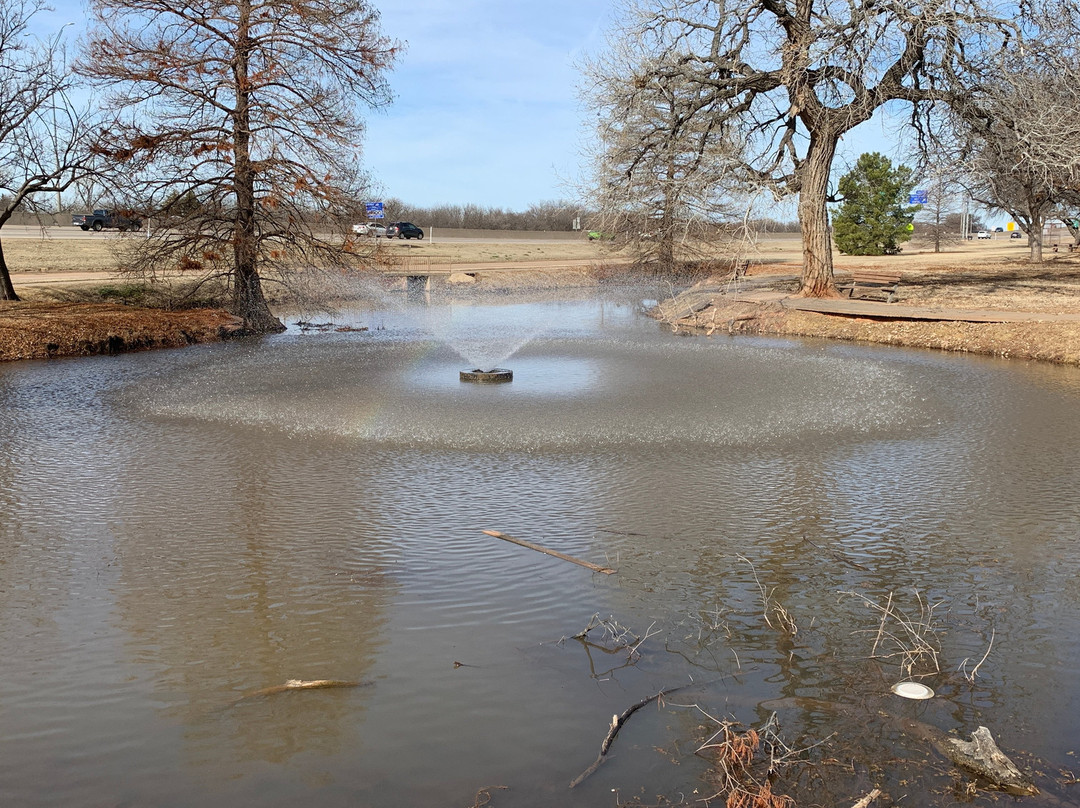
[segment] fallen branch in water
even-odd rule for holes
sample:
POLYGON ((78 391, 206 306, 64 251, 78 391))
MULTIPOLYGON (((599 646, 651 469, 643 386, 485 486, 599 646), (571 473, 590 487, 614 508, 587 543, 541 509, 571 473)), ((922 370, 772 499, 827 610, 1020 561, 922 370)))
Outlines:
POLYGON ((867 808, 881 793, 880 789, 875 788, 864 797, 855 803, 851 808, 867 808))
POLYGON ((342 688, 351 688, 370 684, 370 682, 335 680, 304 680, 290 679, 283 684, 260 689, 245 694, 232 703, 234 704, 246 700, 276 694, 287 691, 317 689, 342 688))
POLYGON ((594 773, 604 762, 611 745, 622 726, 633 713, 654 701, 658 701, 666 695, 683 689, 691 685, 685 685, 680 687, 663 690, 636 703, 619 715, 614 715, 609 730, 602 743, 600 752, 596 760, 581 774, 570 783, 569 788, 573 789, 594 773))
POLYGON ((803 534, 802 540, 820 551, 825 552, 836 560, 840 562, 862 571, 869 571, 869 568, 848 558, 843 554, 823 548, 805 536, 803 534))
POLYGON ((606 575, 614 574, 616 570, 600 566, 542 546, 528 541, 516 538, 507 534, 492 530, 481 530, 484 534, 548 555, 576 564, 606 575))
POLYGON ((491 790, 508 790, 507 786, 497 785, 499 786, 489 786, 479 789, 474 800, 473 805, 469 808, 481 808, 489 803, 492 799, 491 790))

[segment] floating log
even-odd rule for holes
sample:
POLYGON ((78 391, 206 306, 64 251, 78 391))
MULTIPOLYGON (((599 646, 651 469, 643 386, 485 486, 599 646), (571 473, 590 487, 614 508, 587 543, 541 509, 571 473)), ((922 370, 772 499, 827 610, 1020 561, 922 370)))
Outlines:
POLYGON ((492 530, 481 530, 484 534, 548 555, 576 564, 606 575, 614 574, 616 570, 604 567, 549 549, 537 544, 511 536, 507 534, 492 530))

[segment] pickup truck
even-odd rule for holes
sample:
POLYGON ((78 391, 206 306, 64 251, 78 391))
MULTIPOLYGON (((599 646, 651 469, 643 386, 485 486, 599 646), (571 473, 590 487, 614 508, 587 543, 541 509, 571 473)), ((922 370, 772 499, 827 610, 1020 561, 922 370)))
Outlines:
POLYGON ((107 209, 99 209, 90 214, 72 214, 72 226, 78 226, 84 231, 90 230, 99 231, 106 229, 117 229, 121 231, 138 230, 143 226, 141 220, 107 209))

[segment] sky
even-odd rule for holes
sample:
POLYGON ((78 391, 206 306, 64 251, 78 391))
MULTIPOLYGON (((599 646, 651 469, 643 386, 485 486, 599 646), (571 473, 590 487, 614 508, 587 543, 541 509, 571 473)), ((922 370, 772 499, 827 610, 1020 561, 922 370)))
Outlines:
POLYGON ((582 125, 589 113, 578 100, 579 74, 574 64, 600 49, 616 6, 611 0, 412 0, 378 0, 384 33, 407 44, 389 78, 396 99, 389 108, 367 112, 363 162, 385 194, 417 206, 470 203, 522 211, 531 204, 574 196, 573 183, 580 175, 585 132, 582 125))
MULTIPOLYGON (((616 21, 618 0, 375 0, 384 34, 406 46, 388 76, 395 100, 386 108, 362 110, 365 123, 362 161, 373 181, 373 198, 397 198, 411 205, 475 204, 517 211, 545 201, 577 198, 579 181, 588 169, 584 152, 596 111, 579 98, 581 61, 603 50, 606 35, 616 21)), ((845 136, 836 166, 837 176, 864 151, 881 151, 896 160, 899 154, 895 129, 878 117, 845 136)), ((73 38, 82 32, 86 14, 81 0, 54 0, 54 11, 40 18, 43 28, 55 29, 67 21, 73 38)), ((776 218, 794 218, 794 207, 778 210, 776 218)))
MULTIPOLYGON (((383 33, 407 46, 389 77, 396 98, 390 107, 365 113, 367 125, 363 161, 383 197, 395 197, 415 206, 469 203, 520 211, 535 203, 576 197, 578 183, 587 170, 584 150, 595 114, 579 97, 581 60, 602 50, 619 8, 616 0, 417 0, 406 4, 391 0, 374 0, 381 11, 383 33)), ((840 174, 864 151, 880 151, 895 159, 900 153, 894 126, 879 116, 845 136, 837 163, 840 174)), ((794 206, 782 215, 794 219, 794 206)))

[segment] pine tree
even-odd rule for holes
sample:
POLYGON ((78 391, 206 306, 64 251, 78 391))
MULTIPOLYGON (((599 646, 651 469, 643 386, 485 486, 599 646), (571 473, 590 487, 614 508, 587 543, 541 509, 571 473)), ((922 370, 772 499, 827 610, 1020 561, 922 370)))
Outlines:
POLYGON ((921 206, 905 204, 915 183, 913 170, 903 165, 893 166, 889 159, 876 152, 861 154, 854 169, 840 179, 838 189, 843 201, 840 207, 832 210, 834 240, 841 253, 853 255, 892 255, 901 252, 900 244, 911 239, 910 225, 921 206))

